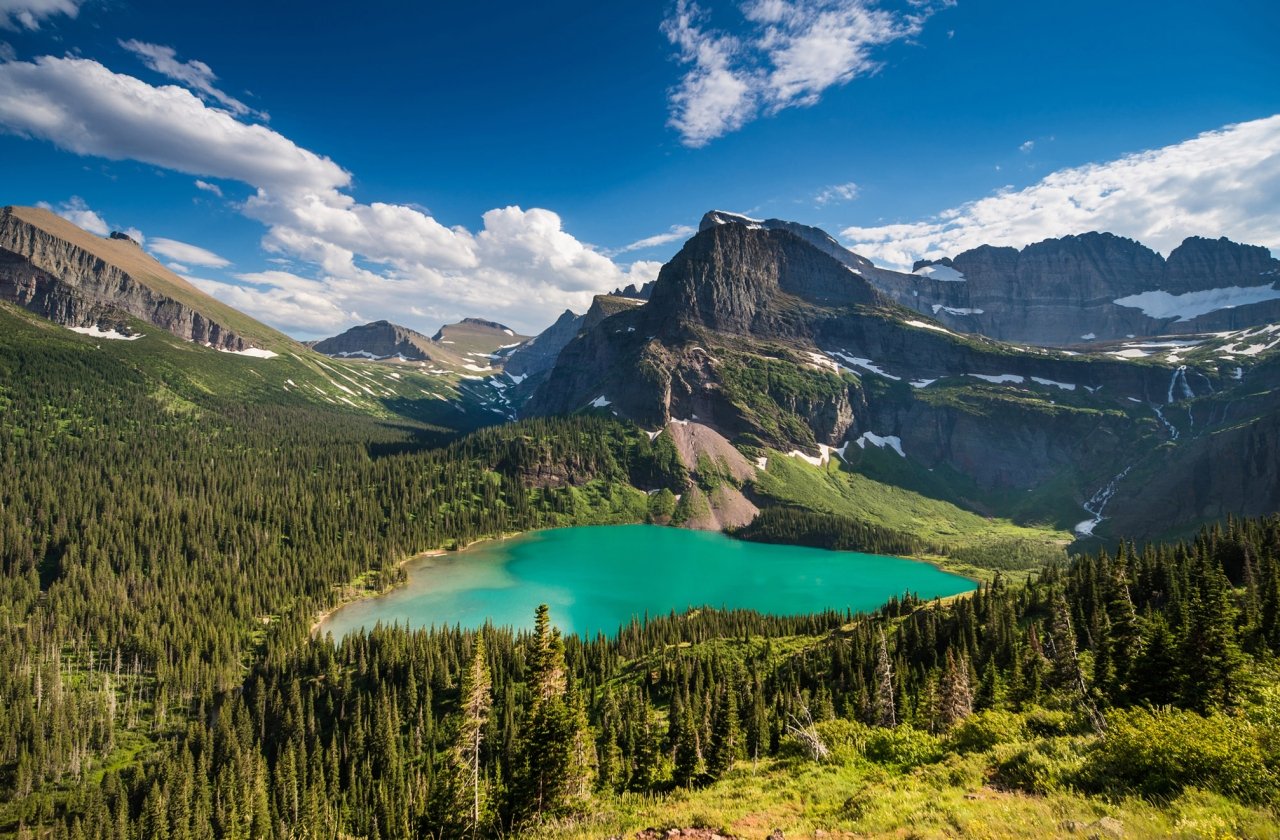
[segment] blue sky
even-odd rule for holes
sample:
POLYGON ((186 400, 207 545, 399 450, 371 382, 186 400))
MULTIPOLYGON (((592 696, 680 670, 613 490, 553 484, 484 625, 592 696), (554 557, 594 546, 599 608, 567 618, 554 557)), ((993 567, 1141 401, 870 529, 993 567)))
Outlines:
POLYGON ((386 317, 426 331, 463 315, 487 315, 532 332, 567 306, 582 310, 592 293, 651 277, 711 207, 818 224, 881 264, 897 266, 988 242, 1017 245, 1091 228, 1114 230, 1166 252, 1187 235, 1226 236, 1280 249, 1280 12, 1274 3, 1146 3, 869 2, 865 0, 739 0, 731 2, 489 4, 483 13, 462 4, 271 4, 89 0, 0 0, 0 147, 7 204, 47 204, 90 227, 134 228, 151 251, 221 298, 300 337, 331 334, 362 320, 386 317))

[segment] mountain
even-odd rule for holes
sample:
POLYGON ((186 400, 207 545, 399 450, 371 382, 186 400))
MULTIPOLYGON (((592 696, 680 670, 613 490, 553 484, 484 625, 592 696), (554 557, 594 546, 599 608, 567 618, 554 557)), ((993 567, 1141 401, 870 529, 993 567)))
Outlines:
POLYGON ((1106 516, 1123 511, 1128 533, 1140 537, 1166 533, 1227 512, 1247 513, 1271 511, 1279 482, 1271 469, 1244 467, 1220 454, 1243 438, 1260 454, 1272 453, 1277 433, 1270 393, 1280 380, 1274 355, 1280 339, 1265 328, 1171 344, 1155 342, 1110 354, 1082 354, 1016 346, 980 336, 960 334, 899 304, 868 276, 813 241, 814 231, 722 216, 701 229, 661 271, 648 302, 606 317, 568 342, 526 406, 528 413, 553 414, 604 410, 658 431, 693 422, 721 436, 753 459, 766 464, 788 454, 821 465, 835 454, 852 470, 983 513, 1052 523, 1088 534, 1106 516), (1181 505, 1153 504, 1149 498, 1174 493, 1171 476, 1180 476, 1196 490, 1181 505))
POLYGON ((702 218, 700 230, 729 222, 767 230, 788 230, 842 263, 898 303, 933 318, 951 329, 1023 344, 1060 347, 1173 334, 1184 335, 1239 329, 1280 321, 1280 264, 1266 248, 1198 237, 1188 238, 1166 258, 1136 241, 1106 233, 1091 233, 1046 240, 1020 249, 984 245, 950 258, 915 263, 912 274, 883 269, 844 247, 821 229, 778 219, 758 220, 722 211, 711 211, 702 218))
POLYGON ((407 361, 432 361, 434 345, 432 339, 409 328, 381 320, 351 328, 336 336, 310 343, 311 348, 325 355, 344 358, 355 357, 374 359, 398 358, 407 361))
POLYGON ((0 298, 72 329, 111 332, 135 318, 158 327, 182 339, 232 352, 278 351, 298 345, 293 340, 212 298, 156 261, 125 234, 115 234, 110 238, 98 237, 45 209, 7 206, 0 210, 0 298))

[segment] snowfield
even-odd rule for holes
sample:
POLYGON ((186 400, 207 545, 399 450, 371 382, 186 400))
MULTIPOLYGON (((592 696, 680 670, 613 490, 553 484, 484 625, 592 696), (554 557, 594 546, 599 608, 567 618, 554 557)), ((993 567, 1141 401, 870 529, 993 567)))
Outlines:
POLYGON ((1206 313, 1280 298, 1280 291, 1271 284, 1252 287, 1236 286, 1174 295, 1164 291, 1151 291, 1116 299, 1114 303, 1120 306, 1140 309, 1146 316, 1159 319, 1172 318, 1179 320, 1190 320, 1206 313))

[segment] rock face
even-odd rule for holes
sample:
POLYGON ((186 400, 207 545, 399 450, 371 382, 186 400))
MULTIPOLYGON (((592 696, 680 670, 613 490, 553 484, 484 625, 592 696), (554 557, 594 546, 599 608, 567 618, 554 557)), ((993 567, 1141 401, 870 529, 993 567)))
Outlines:
POLYGON ((226 350, 241 351, 266 341, 289 340, 216 301, 160 265, 124 233, 102 240, 44 209, 7 207, 0 211, 0 298, 68 327, 125 326, 130 317, 145 321, 184 339, 226 350), (230 324, 249 325, 251 336, 230 324))
POLYGON ((374 358, 379 359, 397 357, 410 361, 424 361, 432 359, 431 350, 433 342, 427 336, 405 327, 382 320, 352 328, 339 335, 316 342, 310 346, 318 352, 330 356, 374 358))
POLYGON ((1047 346, 1063 346, 1125 338, 1231 330, 1280 320, 1280 291, 1273 285, 1280 276, 1280 264, 1263 248, 1226 241, 1189 238, 1166 259, 1136 241, 1104 233, 1089 233, 1036 243, 1021 250, 983 246, 937 262, 918 262, 912 275, 880 272, 874 281, 898 302, 935 317, 953 329, 974 332, 1003 340, 1047 346), (1219 301, 1194 306, 1196 293, 1215 292, 1219 301))
POLYGON ((552 325, 514 350, 507 359, 506 369, 509 373, 517 377, 538 376, 553 367, 560 352, 579 332, 584 321, 584 317, 566 309, 552 325))
MULTIPOLYGON (((1159 535, 1176 527, 1178 518, 1210 515, 1190 486, 1209 488, 1229 509, 1244 510, 1257 498, 1270 505, 1280 491, 1280 477, 1270 465, 1239 472, 1224 449, 1237 440, 1265 464, 1273 463, 1280 427, 1233 407, 1240 370, 1205 351, 1196 366, 1181 369, 1177 358, 1128 359, 1020 347, 952 330, 889 299, 872 270, 854 268, 811 241, 815 235, 751 220, 722 219, 703 228, 661 271, 647 304, 618 306, 614 313, 578 328, 525 406, 526 414, 560 414, 603 409, 650 429, 699 429, 749 451, 799 452, 816 463, 835 450, 853 466, 872 456, 892 459, 891 475, 983 513, 1008 515, 1010 500, 1048 499, 1042 509, 1077 523, 1087 514, 1069 512, 1094 496, 1122 470, 1132 467, 1129 485, 1122 484, 1108 517, 1125 524, 1125 533, 1159 535), (1169 503, 1152 507, 1128 492, 1143 486, 1169 503), (1223 400, 1211 413, 1188 401, 1223 400), (892 452, 876 442, 894 439, 892 452)), ((1055 266, 1072 295, 1135 294, 1196 250, 1166 261, 1135 243, 1115 237, 1087 237, 1083 259, 1078 244, 1054 243, 1032 251, 1032 265, 1055 266), (1099 280, 1098 264, 1125 266, 1099 280)), ((991 249, 948 267, 952 272, 985 263, 1016 273, 1024 255, 1013 249, 991 249)), ((1217 263, 1253 270, 1259 263, 1256 251, 1207 246, 1217 263)), ((964 286, 966 280, 908 280, 964 286)))

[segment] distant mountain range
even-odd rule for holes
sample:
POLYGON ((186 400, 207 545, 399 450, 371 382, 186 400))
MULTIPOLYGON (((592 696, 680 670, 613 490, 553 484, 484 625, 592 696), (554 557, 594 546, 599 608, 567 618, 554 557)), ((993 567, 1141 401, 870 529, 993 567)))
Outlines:
POLYGON ((132 364, 155 366, 156 376, 190 375, 200 387, 239 388, 256 400, 305 401, 347 411, 415 418, 444 434, 524 416, 600 412, 634 422, 655 436, 665 433, 706 494, 705 511, 688 519, 706 528, 746 524, 762 501, 756 489, 779 457, 819 465, 833 462, 877 482, 987 515, 1092 533, 1155 537, 1184 531, 1226 514, 1280 511, 1280 266, 1264 248, 1190 238, 1166 259, 1131 240, 1095 233, 1050 240, 1020 249, 982 247, 902 273, 876 267, 815 227, 713 211, 653 284, 597 296, 586 313, 567 312, 532 339, 492 321, 469 317, 430 336, 381 320, 305 346, 210 297, 170 272, 125 236, 97 237, 46 211, 11 207, 0 211, 0 299, 95 339, 135 339, 163 331, 132 364), (252 357, 238 374, 201 347, 252 357))

